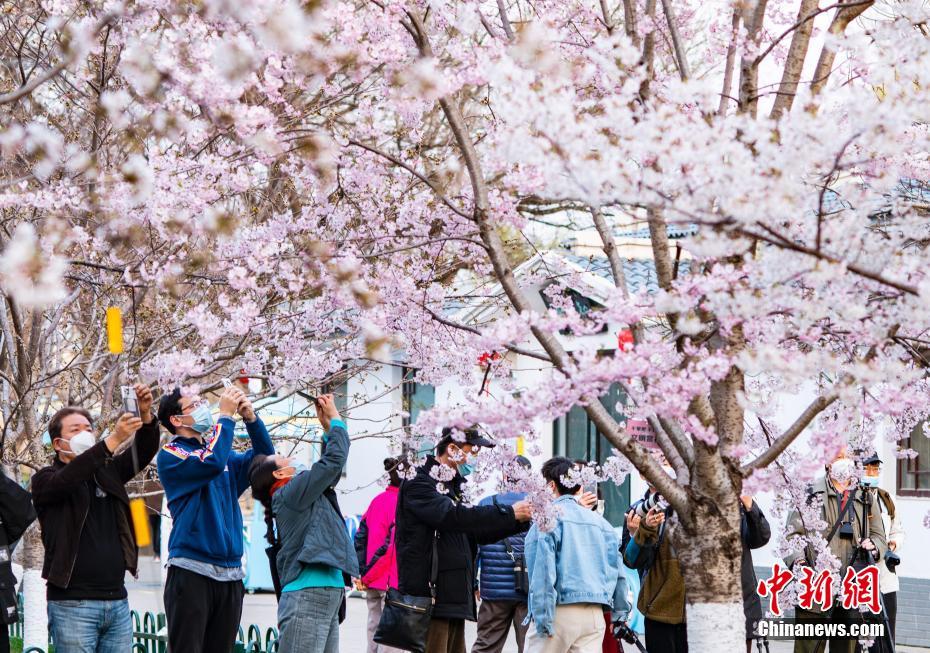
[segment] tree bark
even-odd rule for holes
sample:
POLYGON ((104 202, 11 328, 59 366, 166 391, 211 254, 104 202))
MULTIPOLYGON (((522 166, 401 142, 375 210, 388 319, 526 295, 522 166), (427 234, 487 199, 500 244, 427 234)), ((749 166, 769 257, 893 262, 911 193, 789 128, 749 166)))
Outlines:
MULTIPOLYGON (((817 95, 826 84, 830 76, 835 58, 835 52, 825 43, 823 47, 815 70, 811 87, 811 95, 817 95)), ((850 22, 851 22, 869 8, 874 3, 858 3, 854 6, 838 8, 833 20, 828 30, 829 34, 834 36, 844 33, 850 22)))
POLYGON ((41 540, 38 522, 34 522, 23 537, 20 545, 23 549, 23 578, 24 612, 23 650, 27 650, 31 647, 36 647, 44 651, 48 649, 49 639, 45 582, 41 576, 44 554, 44 548, 41 540))
POLYGON ((818 10, 819 0, 802 0, 797 17, 797 27, 794 31, 783 71, 782 79, 779 85, 776 98, 770 116, 774 120, 778 120, 783 113, 790 111, 801 76, 809 45, 814 23, 809 17, 818 10))

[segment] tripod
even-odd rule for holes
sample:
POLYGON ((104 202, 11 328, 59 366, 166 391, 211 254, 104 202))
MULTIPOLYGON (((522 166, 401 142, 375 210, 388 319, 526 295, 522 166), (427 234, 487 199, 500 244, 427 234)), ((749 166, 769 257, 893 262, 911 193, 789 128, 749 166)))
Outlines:
MULTIPOLYGON (((884 635, 875 642, 881 642, 880 649, 883 653, 895 653, 895 646, 891 633, 890 624, 880 588, 876 588, 878 595, 881 615, 884 628, 884 635)), ((859 535, 860 542, 868 533, 871 505, 873 499, 872 488, 868 486, 860 486, 856 489, 862 492, 863 509, 859 535)), ((850 559, 848 565, 860 570, 864 561, 866 567, 873 562, 871 551, 866 550, 857 542, 850 559)), ((822 639, 817 642, 815 649, 816 653, 820 653, 826 650, 827 640, 822 639)), ((866 651, 857 641, 856 652, 866 651)), ((849 502, 855 502, 855 490, 853 496, 849 498, 849 502)))
MULTIPOLYGON (((881 643, 881 650, 891 653, 895 653, 895 644, 892 637, 890 625, 883 597, 879 587, 877 590, 884 629, 884 636, 879 640, 881 643)), ((868 526, 870 519, 871 504, 873 499, 873 488, 867 486, 860 489, 863 491, 864 505, 861 534, 867 533, 868 526)), ((854 557, 856 560, 856 555, 864 552, 857 547, 854 557)))

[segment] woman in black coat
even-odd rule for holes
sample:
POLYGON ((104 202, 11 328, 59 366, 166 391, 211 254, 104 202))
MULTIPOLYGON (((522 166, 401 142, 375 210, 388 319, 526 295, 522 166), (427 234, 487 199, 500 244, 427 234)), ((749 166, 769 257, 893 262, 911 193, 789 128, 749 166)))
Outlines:
POLYGON ((36 518, 36 513, 32 504, 31 494, 17 483, 0 471, 0 653, 9 653, 8 626, 18 621, 16 583, 11 564, 13 547, 28 527, 36 518))
POLYGON ((740 499, 740 504, 742 552, 741 563, 741 583, 746 623, 746 633, 747 653, 750 653, 754 633, 757 622, 762 618, 762 611, 761 600, 757 593, 757 582, 752 559, 751 550, 767 545, 771 535, 771 530, 768 522, 758 505, 751 496, 743 495, 740 499))

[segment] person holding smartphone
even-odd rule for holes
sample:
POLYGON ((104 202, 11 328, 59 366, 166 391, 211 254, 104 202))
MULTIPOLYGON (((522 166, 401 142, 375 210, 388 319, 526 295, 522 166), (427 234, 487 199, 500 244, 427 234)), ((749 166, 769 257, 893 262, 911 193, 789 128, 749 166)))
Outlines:
POLYGON ((107 437, 98 440, 92 417, 86 409, 74 405, 60 409, 49 422, 48 431, 55 454, 53 463, 38 471, 32 478, 33 501, 39 518, 45 554, 42 574, 47 582, 49 625, 58 653, 73 653, 127 651, 131 648, 132 626, 124 579, 126 571, 137 573, 138 549, 125 485, 148 465, 158 450, 159 427, 152 413, 152 392, 146 385, 136 384, 133 388, 139 414, 122 413, 107 437), (123 446, 136 434, 128 448, 123 446))
POLYGON ((255 454, 271 455, 275 452, 267 429, 242 391, 230 386, 219 397, 219 417, 215 424, 210 405, 196 394, 184 395, 178 387, 161 399, 158 414, 159 421, 175 437, 158 452, 157 465, 173 522, 168 544, 168 570, 164 593, 168 632, 168 649, 173 653, 229 652, 233 649, 240 621, 244 591, 241 561, 243 553, 243 519, 237 498, 249 487, 249 468, 255 454), (233 452, 236 413, 244 420, 253 447, 243 452, 233 452))

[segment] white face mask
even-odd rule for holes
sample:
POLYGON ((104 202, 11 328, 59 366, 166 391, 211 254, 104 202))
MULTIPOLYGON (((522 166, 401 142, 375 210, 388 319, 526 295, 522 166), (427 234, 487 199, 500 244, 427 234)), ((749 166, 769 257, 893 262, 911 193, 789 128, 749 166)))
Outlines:
POLYGON ((92 447, 97 441, 95 436, 90 431, 81 431, 73 436, 68 442, 71 450, 75 455, 80 455, 92 447))
POLYGON ((852 460, 848 458, 842 458, 833 462, 830 466, 830 476, 834 481, 843 482, 850 480, 853 476, 855 471, 854 465, 852 460))

